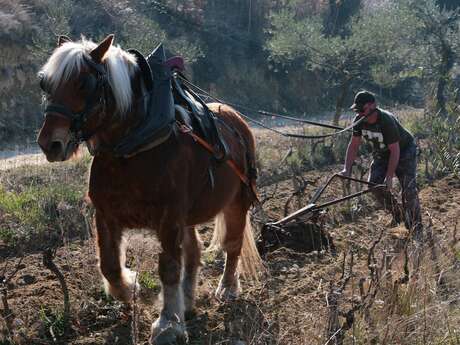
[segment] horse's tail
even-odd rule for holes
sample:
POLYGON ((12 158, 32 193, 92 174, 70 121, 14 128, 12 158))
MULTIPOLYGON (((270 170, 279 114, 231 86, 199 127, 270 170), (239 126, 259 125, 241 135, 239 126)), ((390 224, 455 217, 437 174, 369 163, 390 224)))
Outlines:
POLYGON ((242 245, 240 265, 243 275, 249 279, 258 280, 260 273, 265 270, 262 260, 257 249, 252 228, 250 217, 248 212, 246 216, 246 223, 243 235, 243 243, 242 245))
MULTIPOLYGON (((243 236, 238 270, 245 278, 257 281, 259 280, 260 273, 265 270, 262 260, 258 252, 254 238, 249 213, 246 213, 246 224, 243 232, 243 236)), ((226 225, 223 212, 216 216, 213 236, 208 251, 220 249, 225 250, 228 245, 224 242, 226 230, 226 225)))

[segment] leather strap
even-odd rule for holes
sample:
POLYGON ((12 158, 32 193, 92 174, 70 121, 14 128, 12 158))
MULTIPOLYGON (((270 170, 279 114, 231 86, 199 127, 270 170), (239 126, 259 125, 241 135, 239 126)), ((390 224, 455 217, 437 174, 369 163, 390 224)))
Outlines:
POLYGON ((134 152, 126 153, 128 154, 123 155, 123 158, 129 158, 133 157, 138 154, 152 149, 162 144, 168 140, 173 132, 173 130, 172 126, 169 126, 162 128, 162 130, 158 132, 151 142, 145 144, 136 149, 134 152))
MULTIPOLYGON (((183 124, 176 122, 180 132, 186 134, 190 135, 193 139, 201 145, 208 151, 214 155, 215 151, 213 147, 207 142, 192 131, 192 129, 183 124)), ((233 160, 229 158, 225 161, 236 174, 244 184, 252 190, 253 188, 249 180, 245 174, 244 175, 233 160)))

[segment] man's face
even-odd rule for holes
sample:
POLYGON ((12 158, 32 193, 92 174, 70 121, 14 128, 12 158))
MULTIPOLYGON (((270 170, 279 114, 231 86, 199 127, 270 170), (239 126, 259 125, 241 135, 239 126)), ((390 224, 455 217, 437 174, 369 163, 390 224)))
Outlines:
POLYGON ((360 105, 356 107, 355 112, 361 116, 362 116, 366 117, 370 115, 375 111, 376 107, 376 103, 374 102, 369 102, 363 105, 360 105))

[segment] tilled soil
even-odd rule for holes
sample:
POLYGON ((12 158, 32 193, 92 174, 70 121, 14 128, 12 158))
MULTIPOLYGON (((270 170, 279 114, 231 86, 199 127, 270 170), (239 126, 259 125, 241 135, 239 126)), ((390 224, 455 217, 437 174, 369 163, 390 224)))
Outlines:
MULTIPOLYGON (((382 210, 377 210, 368 197, 331 207, 327 213, 321 215, 322 228, 333 240, 335 251, 325 248, 308 252, 281 246, 263 255, 267 271, 259 282, 242 281, 243 292, 235 302, 222 303, 213 296, 224 264, 222 254, 204 253, 197 295, 196 312, 186 323, 191 344, 324 344, 329 340, 327 328, 331 321, 330 293, 339 288, 344 281, 343 276, 350 273, 340 300, 340 310, 346 312, 359 302, 360 290, 366 290, 369 285, 369 249, 377 238, 382 237, 375 250, 383 285, 392 285, 378 293, 372 306, 365 312, 372 316, 357 320, 347 333, 367 344, 372 337, 392 343, 414 344, 403 336, 418 329, 424 323, 402 308, 403 303, 395 301, 392 313, 387 308, 387 302, 392 300, 390 292, 399 289, 395 296, 400 299, 412 289, 422 288, 442 289, 443 297, 437 301, 440 291, 430 295, 430 307, 438 311, 442 302, 458 303, 459 248, 456 231, 460 212, 460 181, 454 177, 447 177, 423 188, 420 194, 424 215, 425 229, 432 234, 416 264, 414 251, 409 250, 409 274, 411 280, 400 285, 393 283, 404 275, 404 255, 405 241, 407 231, 402 227, 389 227, 391 217, 382 210), (387 313, 386 323, 393 320, 398 326, 398 331, 385 329, 378 313, 387 313), (384 267, 379 260, 388 260, 384 267), (437 284, 440 279, 444 281, 443 285, 437 284)), ((157 270, 158 244, 154 237, 144 232, 132 232, 127 238, 128 244, 127 265, 139 272, 144 289, 135 306, 126 306, 107 297, 103 291, 92 239, 69 243, 57 251, 54 261, 64 276, 69 292, 71 306, 70 328, 62 329, 63 294, 56 276, 43 266, 41 253, 25 253, 15 277, 8 284, 3 296, 13 314, 9 316, 11 337, 17 344, 131 344, 133 337, 138 338, 140 344, 147 344, 151 324, 159 314, 158 294, 160 290, 157 270)), ((258 233, 262 224, 278 219, 287 213, 307 204, 310 196, 338 166, 323 171, 306 173, 303 178, 307 181, 305 189, 298 197, 290 197, 300 187, 294 180, 286 180, 264 187, 260 192, 263 207, 253 209, 254 229, 258 233)), ((6 279, 21 260, 18 256, 9 258, 5 272, 0 272, 6 279)), ((324 200, 342 195, 342 185, 336 182, 326 194, 324 200)), ((207 224, 198 229, 206 245, 211 237, 212 224, 207 224)), ((425 329, 431 330, 433 338, 437 338, 436 323, 425 317, 425 329)), ((460 329, 460 317, 450 318, 450 329, 460 329)), ((0 327, 4 335, 8 333, 4 321, 0 327)), ((344 324, 345 317, 338 315, 338 324, 344 324)))

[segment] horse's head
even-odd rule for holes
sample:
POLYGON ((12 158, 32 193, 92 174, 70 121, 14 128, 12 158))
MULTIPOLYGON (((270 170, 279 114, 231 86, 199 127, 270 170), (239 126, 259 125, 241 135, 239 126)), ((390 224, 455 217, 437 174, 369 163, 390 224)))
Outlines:
POLYGON ((123 114, 127 112, 131 105, 132 96, 131 79, 136 62, 134 57, 118 48, 112 46, 113 35, 108 35, 99 45, 84 39, 78 42, 73 42, 65 36, 59 36, 58 46, 40 72, 40 86, 46 94, 46 104, 44 122, 40 130, 37 141, 49 161, 63 161, 68 159, 76 152, 79 143, 85 141, 89 142, 94 141, 98 133, 110 126, 109 121, 114 113, 123 114))

